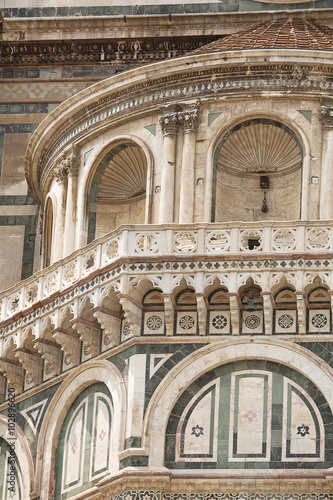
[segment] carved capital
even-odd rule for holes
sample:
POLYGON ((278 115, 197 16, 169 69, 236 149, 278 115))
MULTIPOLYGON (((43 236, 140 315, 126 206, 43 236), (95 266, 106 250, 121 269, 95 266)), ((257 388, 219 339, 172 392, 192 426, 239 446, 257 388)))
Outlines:
POLYGON ((57 182, 60 183, 64 183, 65 181, 66 183, 68 170, 63 160, 56 168, 55 166, 54 172, 53 172, 57 182))
POLYGON ((199 114, 198 109, 193 109, 195 110, 186 111, 179 113, 178 114, 178 118, 180 123, 182 124, 184 132, 193 131, 193 132, 197 132, 198 128, 198 120, 199 114))
POLYGON ((74 146, 68 156, 64 159, 64 163, 67 169, 67 173, 68 177, 75 176, 77 176, 79 167, 79 158, 78 149, 74 146))
POLYGON ((322 123, 322 127, 325 128, 333 128, 333 107, 321 106, 321 110, 320 119, 322 123))
POLYGON ((180 124, 179 121, 177 112, 171 114, 159 117, 159 124, 161 125, 163 132, 164 135, 173 135, 177 134, 178 128, 180 124))

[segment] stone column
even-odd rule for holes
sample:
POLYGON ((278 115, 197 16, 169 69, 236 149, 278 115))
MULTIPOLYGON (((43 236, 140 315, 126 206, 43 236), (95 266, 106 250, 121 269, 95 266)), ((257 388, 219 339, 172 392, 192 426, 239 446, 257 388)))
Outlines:
POLYGON ((322 132, 322 161, 320 185, 320 219, 333 219, 333 200, 332 196, 333 188, 333 108, 322 106, 321 110, 322 132))
POLYGON ((195 164, 196 142, 196 138, 198 123, 198 109, 179 113, 179 120, 183 125, 184 135, 181 178, 180 197, 179 222, 181 224, 194 222, 194 204, 195 182, 195 164))
POLYGON ((66 160, 64 159, 54 170, 54 175, 59 186, 58 197, 57 202, 55 222, 55 228, 54 237, 52 238, 52 242, 53 252, 50 254, 53 255, 53 262, 57 261, 63 257, 63 247, 64 239, 65 219, 66 201, 67 193, 67 171, 66 160))
POLYGON ((177 111, 170 114, 159 118, 159 122, 162 127, 163 133, 163 147, 164 145, 161 185, 159 220, 159 224, 174 222, 174 201, 175 179, 176 149, 177 132, 179 124, 177 111))
POLYGON ((79 161, 77 151, 74 149, 65 160, 68 178, 65 217, 64 246, 63 257, 65 257, 73 252, 75 248, 75 229, 76 211, 77 189, 77 181, 79 161))

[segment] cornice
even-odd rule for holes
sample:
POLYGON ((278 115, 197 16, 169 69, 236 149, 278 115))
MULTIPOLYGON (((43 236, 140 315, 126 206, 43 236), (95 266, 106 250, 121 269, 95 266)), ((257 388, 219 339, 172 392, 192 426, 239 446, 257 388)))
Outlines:
MULTIPOLYGON (((279 17, 286 11, 282 9, 278 11, 229 12, 217 13, 217 12, 194 14, 136 15, 126 16, 72 17, 28 18, 5 18, 5 31, 2 38, 5 42, 22 40, 29 41, 85 40, 89 39, 96 40, 114 38, 118 39, 125 38, 134 39, 138 37, 152 37, 158 31, 159 37, 170 37, 179 36, 183 37, 209 35, 213 32, 217 36, 223 36, 247 27, 256 22, 261 22, 279 17)), ((331 26, 333 22, 333 9, 309 9, 288 10, 288 14, 295 12, 298 18, 305 18, 311 15, 331 26)))

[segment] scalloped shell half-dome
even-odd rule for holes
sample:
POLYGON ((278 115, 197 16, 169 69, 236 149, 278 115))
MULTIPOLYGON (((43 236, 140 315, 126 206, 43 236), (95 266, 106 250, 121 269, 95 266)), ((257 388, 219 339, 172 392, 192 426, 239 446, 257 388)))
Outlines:
POLYGON ((217 167, 221 169, 237 175, 249 175, 257 173, 268 173, 278 175, 283 175, 291 172, 297 169, 301 166, 302 158, 301 152, 299 147, 295 140, 285 128, 262 122, 250 124, 242 127, 230 134, 222 146, 218 159, 217 167))
POLYGON ((145 155, 142 149, 136 144, 132 142, 127 142, 115 146, 105 157, 103 161, 106 165, 99 184, 97 199, 99 201, 109 201, 126 200, 136 198, 145 193, 146 188, 147 168, 147 163, 145 155))

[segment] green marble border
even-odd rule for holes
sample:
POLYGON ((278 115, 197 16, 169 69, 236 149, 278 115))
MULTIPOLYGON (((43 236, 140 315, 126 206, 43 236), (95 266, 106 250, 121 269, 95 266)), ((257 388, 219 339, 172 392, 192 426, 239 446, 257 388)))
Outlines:
MULTIPOLYGON (((165 466, 171 469, 197 469, 203 468, 224 469, 228 468, 247 469, 285 469, 296 468, 319 469, 332 467, 333 461, 333 417, 329 405, 319 389, 308 379, 303 375, 295 370, 283 364, 264 360, 242 360, 217 367, 195 380, 187 389, 183 391, 171 412, 167 426, 165 446, 165 466), (176 434, 180 419, 187 405, 199 391, 210 382, 219 378, 221 383, 220 406, 220 420, 225 414, 227 403, 230 398, 229 390, 231 373, 246 370, 251 370, 272 372, 274 382, 282 381, 282 377, 286 377, 302 387, 313 400, 317 406, 323 420, 325 432, 325 462, 297 461, 293 462, 281 461, 282 442, 275 443, 273 438, 281 436, 282 426, 281 416, 282 404, 282 398, 281 394, 274 395, 275 388, 273 389, 272 402, 275 412, 272 416, 271 430, 272 434, 271 451, 271 459, 264 462, 253 462, 249 460, 242 462, 228 462, 226 457, 228 441, 228 434, 227 429, 219 428, 218 447, 221 456, 215 462, 175 462, 176 434)), ((276 385, 281 392, 282 383, 276 385)))

